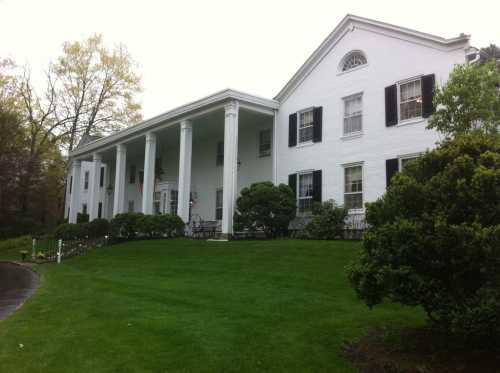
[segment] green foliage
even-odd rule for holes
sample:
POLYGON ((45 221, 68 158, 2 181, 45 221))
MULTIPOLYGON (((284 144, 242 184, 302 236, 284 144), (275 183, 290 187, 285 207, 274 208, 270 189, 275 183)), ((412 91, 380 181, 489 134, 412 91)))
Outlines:
POLYGON ((65 223, 60 225, 55 229, 54 234, 55 238, 59 239, 68 240, 74 240, 83 239, 87 237, 89 232, 88 229, 90 224, 86 223, 73 224, 71 223, 65 223))
POLYGON ((80 213, 81 212, 77 213, 77 223, 88 223, 89 221, 89 216, 88 214, 80 213))
POLYGON ((306 238, 315 239, 324 239, 329 240, 342 238, 344 223, 344 221, 347 215, 347 210, 342 207, 339 207, 333 200, 329 200, 322 203, 314 209, 312 221, 306 226, 304 234, 306 238))
POLYGON ((159 237, 174 237, 183 234, 185 225, 183 221, 178 216, 169 214, 161 215, 145 215, 141 213, 126 213, 116 215, 111 222, 112 229, 115 234, 127 238, 133 238, 138 234, 152 238, 159 237))
POLYGON ((500 139, 498 135, 488 135, 478 132, 446 141, 439 147, 407 165, 403 171, 395 176, 386 194, 381 198, 367 207, 367 220, 369 227, 364 237, 363 250, 358 261, 350 267, 349 278, 359 296, 371 307, 381 303, 385 298, 411 306, 421 305, 435 324, 456 335, 471 338, 500 338, 500 139))
POLYGON ((132 212, 128 213, 117 214, 111 221, 111 226, 114 232, 118 235, 127 238, 134 238, 138 230, 138 221, 142 218, 143 214, 141 213, 132 212))
POLYGON ((176 215, 164 214, 166 215, 144 215, 138 220, 137 225, 137 231, 152 238, 157 237, 173 237, 182 234, 185 225, 183 221, 176 215))
POLYGON ((110 224, 108 220, 104 219, 94 219, 94 220, 87 224, 88 233, 89 237, 94 238, 100 238, 105 236, 109 234, 110 232, 110 224))
POLYGON ((32 242, 32 237, 28 235, 24 235, 26 236, 22 236, 15 238, 0 241, 0 252, 5 251, 9 251, 15 249, 22 249, 31 248, 32 242))
POLYGON ((430 119, 428 127, 436 129, 448 137, 458 134, 468 133, 478 128, 487 133, 497 133, 500 123, 500 96, 498 88, 500 81, 500 67, 494 60, 484 64, 457 65, 451 73, 447 82, 443 88, 436 87, 434 99, 436 111, 430 119))
POLYGON ((286 234, 289 222, 295 217, 296 209, 296 200, 293 192, 287 185, 283 184, 276 186, 271 182, 260 182, 252 184, 250 187, 243 188, 240 195, 237 200, 236 205, 237 210, 234 217, 235 231, 246 229, 250 231, 263 230, 268 238, 286 234))

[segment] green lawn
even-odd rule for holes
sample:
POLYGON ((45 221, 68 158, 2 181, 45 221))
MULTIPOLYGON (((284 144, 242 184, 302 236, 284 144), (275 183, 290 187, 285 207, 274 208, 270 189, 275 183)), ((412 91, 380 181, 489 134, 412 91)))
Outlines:
POLYGON ((420 311, 387 304, 371 311, 356 298, 346 279, 344 267, 354 256, 359 243, 344 242, 280 240, 270 241, 211 242, 182 240, 135 241, 97 250, 84 257, 69 259, 60 265, 46 264, 37 268, 42 277, 42 287, 18 312, 0 324, 0 372, 121 372, 353 372, 353 368, 342 356, 340 348, 344 340, 351 340, 366 333, 371 327, 392 324, 420 324, 424 318, 420 311))

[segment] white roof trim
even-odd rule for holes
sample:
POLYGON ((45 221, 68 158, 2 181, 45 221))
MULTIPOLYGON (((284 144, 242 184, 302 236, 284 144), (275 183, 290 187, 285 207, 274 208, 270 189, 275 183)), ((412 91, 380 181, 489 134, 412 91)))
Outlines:
POLYGON ((449 39, 386 23, 349 14, 347 14, 337 26, 311 55, 275 97, 274 99, 283 102, 301 83, 322 60, 346 33, 356 28, 363 29, 380 33, 385 32, 389 36, 396 36, 401 39, 412 42, 426 45, 432 47, 442 49, 452 49, 456 47, 461 47, 468 44, 470 37, 469 35, 462 35, 449 39))
POLYGON ((119 143, 135 137, 139 134, 146 131, 155 129, 168 121, 179 122, 184 119, 189 119, 207 112, 208 108, 215 109, 220 108, 222 103, 232 100, 236 100, 242 103, 241 107, 247 109, 265 113, 272 114, 279 106, 279 102, 274 100, 248 94, 232 89, 226 89, 176 108, 132 126, 126 128, 120 131, 88 143, 81 147, 75 149, 68 155, 71 157, 86 155, 93 151, 119 143))

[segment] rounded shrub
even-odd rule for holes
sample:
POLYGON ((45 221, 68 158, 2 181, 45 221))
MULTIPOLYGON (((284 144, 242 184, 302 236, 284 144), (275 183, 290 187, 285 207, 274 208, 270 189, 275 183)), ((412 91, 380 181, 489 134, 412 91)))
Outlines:
POLYGON ((78 240, 87 237, 88 233, 88 224, 79 224, 63 223, 56 228, 54 232, 54 237, 58 239, 69 240, 78 240))
POLYGON ((110 230, 110 224, 108 220, 99 218, 92 221, 87 225, 88 233, 89 237, 94 238, 98 238, 103 237, 109 234, 110 230))
POLYGON ((432 323, 453 334, 470 339, 487 341, 500 340, 500 136, 475 133, 449 140, 408 165, 392 179, 391 185, 383 197, 367 206, 368 229, 364 237, 363 248, 359 260, 350 267, 349 277, 358 295, 371 307, 383 302, 385 298, 410 306, 422 306, 432 323))
POLYGON ((347 215, 347 210, 342 207, 340 207, 332 200, 328 200, 314 207, 313 216, 311 222, 306 226, 304 234, 305 238, 326 240, 341 239, 343 234, 344 222, 347 215))
POLYGON ((130 239, 135 237, 139 230, 138 222, 144 215, 141 213, 130 212, 132 213, 127 213, 117 214, 111 221, 111 227, 113 231, 118 236, 130 239))

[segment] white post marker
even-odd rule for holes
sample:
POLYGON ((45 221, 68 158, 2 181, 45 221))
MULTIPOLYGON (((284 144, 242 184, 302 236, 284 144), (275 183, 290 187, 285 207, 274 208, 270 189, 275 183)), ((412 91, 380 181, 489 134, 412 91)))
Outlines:
POLYGON ((57 263, 59 264, 61 263, 62 249, 62 239, 59 239, 58 244, 57 259, 57 263))
POLYGON ((36 238, 33 238, 32 243, 32 259, 35 260, 36 258, 36 238))

